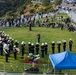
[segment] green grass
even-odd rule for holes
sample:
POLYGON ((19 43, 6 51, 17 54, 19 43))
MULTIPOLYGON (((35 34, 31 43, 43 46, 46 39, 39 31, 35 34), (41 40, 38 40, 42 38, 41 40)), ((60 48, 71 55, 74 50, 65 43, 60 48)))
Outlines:
MULTIPOLYGON (((69 51, 68 45, 69 39, 70 38, 72 38, 73 42, 73 48, 72 53, 76 53, 76 41, 75 43, 76 39, 76 34, 75 34, 72 32, 70 32, 66 29, 62 30, 59 28, 53 28, 39 27, 32 27, 32 32, 31 30, 30 32, 28 27, 22 27, 18 28, 14 27, 10 27, 1 29, 0 30, 3 31, 7 34, 9 34, 9 37, 11 37, 15 40, 18 40, 20 42, 19 47, 22 41, 24 41, 26 42, 26 47, 25 45, 26 51, 25 49, 25 54, 28 55, 28 43, 29 41, 32 42, 36 43, 37 41, 37 33, 39 32, 41 35, 41 41, 40 46, 42 42, 47 42, 48 44, 48 54, 51 54, 51 41, 53 41, 54 40, 56 44, 55 47, 55 52, 56 54, 58 49, 57 48, 57 42, 58 40, 61 41, 64 39, 67 41, 67 48, 65 48, 69 51)), ((22 58, 21 60, 21 51, 17 56, 17 58, 19 59, 15 60, 14 61, 13 52, 9 58, 9 63, 5 63, 5 56, 0 56, 0 62, 2 62, 6 64, 6 70, 9 72, 22 72, 24 67, 22 64, 22 66, 20 65, 17 71, 16 66, 17 65, 18 65, 25 62, 22 58), (10 64, 10 63, 14 66, 12 67, 16 69, 14 70, 15 69, 11 69, 10 64), (9 64, 9 68, 8 66, 9 64)), ((45 58, 41 58, 40 61, 43 63, 41 64, 45 63, 43 64, 48 64, 48 55, 45 55, 45 58)), ((40 71, 41 73, 43 69, 42 68, 45 68, 43 66, 39 66, 42 67, 40 68, 41 70, 40 71)), ((61 46, 61 53, 63 51, 62 44, 61 46)), ((40 49, 40 56, 41 54, 41 47, 40 49)), ((26 69, 28 66, 27 67, 25 63, 26 69)))

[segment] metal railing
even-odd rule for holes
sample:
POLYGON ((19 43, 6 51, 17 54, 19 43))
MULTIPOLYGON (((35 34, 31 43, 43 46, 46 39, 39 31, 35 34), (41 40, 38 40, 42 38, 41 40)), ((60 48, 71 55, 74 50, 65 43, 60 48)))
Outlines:
MULTIPOLYGON (((0 61, 0 72, 2 72, 7 73, 5 72, 10 73, 23 73, 25 69, 30 69, 32 65, 31 64, 19 63, 14 64, 10 63, 1 63, 0 61)), ((27 74, 37 74, 35 73, 40 74, 45 74, 43 75, 48 74, 46 75, 54 74, 53 70, 52 65, 47 66, 49 65, 47 64, 38 64, 39 72, 29 71, 28 70, 27 74)), ((62 70, 61 72, 59 71, 54 72, 57 73, 54 75, 75 75, 76 74, 76 70, 62 70)))

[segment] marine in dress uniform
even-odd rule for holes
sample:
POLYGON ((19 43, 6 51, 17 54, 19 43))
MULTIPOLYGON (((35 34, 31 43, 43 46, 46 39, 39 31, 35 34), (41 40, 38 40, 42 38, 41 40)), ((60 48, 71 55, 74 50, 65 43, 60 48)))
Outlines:
POLYGON ((9 52, 9 47, 7 43, 8 42, 4 43, 3 47, 4 53, 5 51, 5 56, 6 62, 8 62, 9 52))
POLYGON ((66 40, 62 40, 63 46, 63 51, 66 51, 66 40))
POLYGON ((9 37, 10 43, 10 47, 12 52, 13 51, 14 41, 14 39, 10 38, 9 37))
POLYGON ((60 52, 61 41, 57 41, 58 51, 59 54, 60 52))
POLYGON ((31 42, 28 42, 28 50, 30 54, 31 52, 31 42))
POLYGON ((46 42, 45 41, 45 46, 44 44, 45 50, 45 54, 47 55, 48 46, 46 42))
POLYGON ((0 55, 3 55, 3 44, 1 40, 0 41, 0 55))
POLYGON ((24 56, 25 50, 25 43, 26 42, 22 41, 21 45, 22 57, 24 56))
POLYGON ((36 46, 36 54, 39 54, 39 43, 37 41, 36 46))
POLYGON ((43 44, 42 42, 41 47, 42 58, 44 58, 44 53, 45 55, 44 51, 45 49, 44 46, 44 42, 43 44))
POLYGON ((16 46, 13 47, 14 54, 14 58, 16 61, 17 57, 17 51, 16 46))
POLYGON ((16 39, 15 42, 15 46, 18 47, 19 43, 16 39))
POLYGON ((69 44, 69 50, 72 51, 72 46, 73 42, 71 38, 70 37, 69 44))
POLYGON ((31 52, 34 56, 34 47, 35 47, 33 42, 31 45, 31 52))
POLYGON ((55 42, 53 40, 51 44, 52 48, 52 54, 54 54, 55 50, 55 42))

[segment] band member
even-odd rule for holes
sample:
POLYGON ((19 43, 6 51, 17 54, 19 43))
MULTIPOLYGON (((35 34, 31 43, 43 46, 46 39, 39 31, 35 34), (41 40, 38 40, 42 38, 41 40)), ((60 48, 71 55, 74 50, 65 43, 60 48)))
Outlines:
POLYGON ((28 50, 30 54, 31 52, 31 44, 32 43, 28 42, 28 50))
POLYGON ((63 51, 66 51, 66 40, 62 40, 63 46, 63 51))
POLYGON ((73 42, 71 38, 70 37, 69 44, 69 50, 72 51, 72 46, 73 42))
POLYGON ((15 46, 18 47, 19 43, 16 39, 15 42, 15 46))
POLYGON ((40 33, 37 34, 38 43, 40 43, 40 33))
POLYGON ((17 57, 17 53, 21 52, 20 51, 18 47, 14 46, 13 48, 14 54, 14 58, 16 61, 17 57))
POLYGON ((32 43, 31 46, 31 53, 34 54, 34 43, 32 43))
POLYGON ((60 53, 60 51, 61 41, 57 41, 58 49, 58 53, 60 53))
POLYGON ((26 42, 22 41, 21 45, 22 57, 24 56, 25 50, 25 43, 26 42))
POLYGON ((10 43, 10 44, 11 49, 9 50, 13 51, 14 41, 14 39, 10 38, 9 37, 10 43))
POLYGON ((44 46, 45 48, 45 54, 47 55, 48 46, 46 42, 44 46))
POLYGON ((52 46, 52 54, 54 54, 55 50, 55 42, 53 40, 51 44, 52 46))
POLYGON ((6 62, 8 62, 9 52, 9 47, 7 43, 8 42, 4 43, 3 47, 4 53, 5 51, 5 56, 6 62))
POLYGON ((1 40, 0 43, 0 55, 3 55, 3 44, 1 40))
POLYGON ((37 41, 36 46, 36 54, 39 54, 39 43, 37 41))
POLYGON ((44 42, 43 44, 42 42, 41 47, 42 58, 44 58, 44 53, 45 55, 44 51, 45 49, 44 46, 44 42))

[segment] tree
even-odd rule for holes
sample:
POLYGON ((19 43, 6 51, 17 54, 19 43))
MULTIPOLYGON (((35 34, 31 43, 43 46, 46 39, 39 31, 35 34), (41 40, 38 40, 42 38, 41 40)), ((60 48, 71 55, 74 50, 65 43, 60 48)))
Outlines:
POLYGON ((62 0, 55 0, 55 5, 60 5, 62 2, 62 0))
POLYGON ((50 4, 50 0, 42 0, 42 4, 45 5, 45 6, 50 4))

